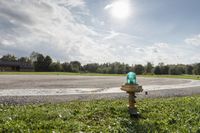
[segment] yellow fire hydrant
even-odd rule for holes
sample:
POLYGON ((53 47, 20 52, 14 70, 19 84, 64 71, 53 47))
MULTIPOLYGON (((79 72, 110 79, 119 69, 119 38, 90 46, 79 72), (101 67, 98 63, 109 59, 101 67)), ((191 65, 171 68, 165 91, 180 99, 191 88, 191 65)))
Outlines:
POLYGON ((129 72, 127 75, 127 83, 124 85, 122 85, 121 90, 126 91, 129 95, 129 104, 128 109, 131 117, 138 117, 139 115, 139 113, 136 107, 136 102, 135 97, 136 99, 135 93, 140 92, 142 92, 143 91, 142 86, 138 85, 136 81, 136 74, 132 72, 129 72))

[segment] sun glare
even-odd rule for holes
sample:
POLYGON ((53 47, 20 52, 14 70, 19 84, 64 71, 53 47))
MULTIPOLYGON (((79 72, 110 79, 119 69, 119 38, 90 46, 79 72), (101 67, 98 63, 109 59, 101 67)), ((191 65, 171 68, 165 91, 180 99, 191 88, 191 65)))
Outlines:
POLYGON ((119 19, 125 19, 129 17, 131 13, 130 12, 130 5, 129 1, 125 0, 122 1, 122 0, 118 1, 117 1, 112 4, 111 11, 112 16, 119 19))

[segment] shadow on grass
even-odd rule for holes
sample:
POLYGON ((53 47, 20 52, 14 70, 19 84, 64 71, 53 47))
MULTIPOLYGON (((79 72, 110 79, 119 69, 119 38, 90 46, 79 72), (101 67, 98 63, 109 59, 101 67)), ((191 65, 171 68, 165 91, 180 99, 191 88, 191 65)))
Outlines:
POLYGON ((155 123, 145 123, 141 121, 146 119, 145 118, 141 116, 139 118, 135 118, 131 117, 130 118, 127 122, 127 120, 122 120, 120 123, 122 128, 126 129, 126 132, 129 133, 139 133, 154 132, 162 132, 160 131, 164 132, 163 131, 158 125, 155 125, 155 123))
POLYGON ((168 131, 162 128, 160 124, 154 121, 151 121, 151 119, 145 117, 142 113, 140 114, 136 117, 130 115, 128 111, 129 110, 124 108, 123 111, 123 113, 127 113, 126 118, 122 119, 121 120, 120 122, 121 128, 127 130, 124 132, 131 133, 144 133, 151 132, 149 133, 154 132, 168 132, 168 131))

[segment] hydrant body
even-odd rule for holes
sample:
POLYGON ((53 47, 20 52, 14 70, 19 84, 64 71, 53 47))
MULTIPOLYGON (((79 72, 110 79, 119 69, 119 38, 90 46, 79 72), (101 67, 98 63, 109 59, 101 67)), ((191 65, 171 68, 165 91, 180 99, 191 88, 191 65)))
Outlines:
POLYGON ((137 92, 141 92, 143 91, 142 86, 138 85, 136 79, 136 74, 133 72, 129 72, 127 75, 127 83, 124 85, 122 85, 121 90, 126 91, 129 95, 129 104, 128 109, 131 116, 136 117, 139 115, 139 111, 138 113, 135 103, 136 105, 136 102, 135 97, 136 99, 135 93, 137 92))

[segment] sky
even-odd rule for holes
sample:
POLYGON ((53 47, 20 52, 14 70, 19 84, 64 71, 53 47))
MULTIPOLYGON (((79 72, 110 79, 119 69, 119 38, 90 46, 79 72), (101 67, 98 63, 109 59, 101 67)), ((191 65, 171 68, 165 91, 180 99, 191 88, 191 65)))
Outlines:
POLYGON ((166 64, 190 64, 200 62, 200 2, 199 0, 0 0, 0 56, 7 54, 14 54, 19 57, 22 56, 29 56, 32 51, 36 51, 45 55, 50 55, 53 59, 61 62, 77 60, 84 64, 89 63, 103 63, 116 61, 130 64, 145 64, 148 62, 155 64, 162 62, 166 64))

